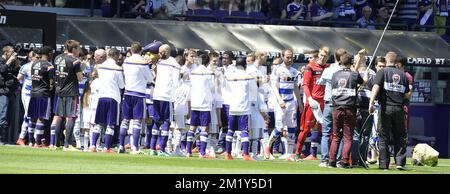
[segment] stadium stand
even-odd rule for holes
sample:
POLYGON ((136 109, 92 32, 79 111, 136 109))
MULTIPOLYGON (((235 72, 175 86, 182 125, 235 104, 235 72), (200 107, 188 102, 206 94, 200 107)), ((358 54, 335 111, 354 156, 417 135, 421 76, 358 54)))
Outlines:
MULTIPOLYGON (((287 6, 293 3, 306 10, 308 6, 300 3, 304 1, 290 0, 286 0, 280 1, 281 11, 281 17, 270 17, 270 6, 272 5, 265 1, 257 1, 261 3, 256 5, 251 1, 242 0, 232 1, 232 6, 229 5, 231 1, 226 1, 212 0, 207 3, 200 1, 191 2, 185 1, 191 5, 189 10, 184 14, 171 17, 162 17, 153 13, 153 0, 141 0, 119 1, 115 0, 107 1, 94 0, 76 1, 67 1, 55 0, 50 4, 39 5, 33 4, 33 1, 25 0, 10 1, 6 0, 1 2, 7 9, 51 12, 64 16, 88 16, 119 17, 149 19, 169 19, 190 21, 207 22, 239 23, 248 24, 263 24, 280 25, 311 26, 344 27, 348 28, 361 27, 355 21, 362 16, 362 8, 367 5, 372 9, 371 18, 376 22, 370 25, 382 30, 386 21, 386 15, 379 15, 390 13, 379 12, 379 10, 392 10, 395 1, 359 1, 354 6, 345 1, 340 5, 335 1, 325 0, 325 7, 334 12, 335 16, 329 19, 318 22, 312 22, 309 16, 304 19, 291 20, 286 18, 286 14, 287 6), (348 10, 356 10, 356 15, 353 13, 352 17, 347 17, 348 10), (145 14, 142 8, 137 10, 135 6, 143 5, 145 1, 145 14)), ((448 11, 446 15, 437 4, 439 9, 434 11, 435 18, 441 22, 428 22, 421 26, 419 16, 414 24, 411 19, 403 19, 401 14, 394 13, 389 29, 415 31, 424 30, 437 32, 442 38, 448 42, 450 38, 450 19, 447 19, 448 11)), ((419 1, 414 5, 409 2, 409 6, 417 6, 418 11, 426 5, 423 1, 419 1)), ((398 6, 398 11, 403 10, 404 6, 401 2, 398 6)))

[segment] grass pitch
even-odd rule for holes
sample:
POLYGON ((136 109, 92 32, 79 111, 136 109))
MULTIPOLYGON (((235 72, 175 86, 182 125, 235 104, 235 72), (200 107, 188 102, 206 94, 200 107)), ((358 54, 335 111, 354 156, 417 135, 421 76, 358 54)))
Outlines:
POLYGON ((238 159, 231 161, 225 161, 222 156, 218 159, 180 158, 173 157, 169 158, 152 157, 147 155, 113 154, 98 153, 55 151, 53 150, 14 146, 0 146, 0 174, 80 174, 115 174, 119 173, 134 174, 148 174, 152 173, 163 174, 269 174, 349 174, 450 174, 450 159, 440 159, 437 167, 416 166, 412 166, 409 158, 407 162, 408 171, 399 171, 395 170, 383 171, 377 169, 378 165, 370 165, 370 169, 366 170, 362 168, 344 169, 334 169, 318 167, 319 161, 288 162, 279 160, 251 162, 238 159))

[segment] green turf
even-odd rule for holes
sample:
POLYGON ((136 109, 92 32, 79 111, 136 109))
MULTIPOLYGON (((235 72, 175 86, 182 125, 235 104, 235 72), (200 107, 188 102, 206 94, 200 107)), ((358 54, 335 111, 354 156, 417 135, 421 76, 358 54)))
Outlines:
POLYGON ((407 166, 408 171, 404 172, 395 170, 383 171, 378 170, 376 165, 371 165, 369 171, 361 168, 345 169, 334 169, 318 167, 319 161, 288 162, 276 160, 274 161, 268 161, 250 162, 237 159, 233 161, 226 161, 222 159, 177 158, 167 158, 151 157, 147 155, 113 154, 57 151, 15 146, 0 146, 0 174, 19 173, 30 173, 34 174, 49 173, 98 173, 102 174, 107 173, 159 173, 170 174, 179 173, 186 174, 195 173, 208 174, 215 173, 248 174, 295 173, 326 174, 345 173, 370 174, 381 173, 386 174, 409 173, 441 173, 450 174, 450 159, 440 159, 437 167, 426 167, 410 166, 410 159, 407 166))

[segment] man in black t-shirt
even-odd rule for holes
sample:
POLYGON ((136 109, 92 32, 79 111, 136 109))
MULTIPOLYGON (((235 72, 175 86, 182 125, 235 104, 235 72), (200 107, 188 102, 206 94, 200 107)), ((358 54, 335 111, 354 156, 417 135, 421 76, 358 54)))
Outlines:
POLYGON ((363 86, 358 89, 357 98, 357 109, 356 116, 357 120, 352 143, 352 167, 360 166, 364 166, 367 159, 367 155, 369 143, 369 139, 372 131, 373 119, 368 111, 371 92, 376 74, 372 69, 368 69, 368 65, 365 65, 366 60, 361 60, 361 64, 358 71, 361 76, 364 76, 364 73, 368 72, 368 82, 363 86))
MULTIPOLYGON (((50 142, 49 147, 51 148, 55 148, 56 142, 55 144, 56 128, 56 124, 60 124, 63 122, 59 121, 62 119, 59 117, 53 117, 52 123, 50 127, 50 142)), ((56 110, 56 108, 57 94, 53 91, 52 95, 51 104, 52 104, 51 111, 52 115, 54 115, 56 110)), ((63 53, 60 54, 56 56, 54 61, 60 61, 62 57, 66 56, 68 53, 67 48, 67 44, 71 41, 67 40, 69 41, 66 41, 63 53)), ((58 136, 59 138, 63 138, 62 130, 60 130, 58 136)), ((57 84, 57 80, 54 80, 55 83, 53 84, 55 85, 57 84)), ((55 77, 56 75, 56 70, 55 72, 55 77)))
POLYGON ((350 155, 354 131, 356 124, 356 116, 357 93, 358 85, 364 85, 368 80, 368 72, 366 72, 363 79, 358 72, 350 70, 351 64, 351 55, 347 54, 341 55, 340 65, 342 69, 334 73, 331 80, 332 90, 332 101, 333 113, 332 111, 333 119, 332 137, 330 148, 330 153, 328 167, 336 167, 337 165, 342 168, 350 168, 350 155), (344 139, 344 143, 342 151, 342 155, 340 163, 336 164, 336 159, 338 151, 339 145, 342 139, 344 139))
MULTIPOLYGON (((64 52, 56 56, 54 62, 55 60, 54 65, 56 61, 61 61, 61 58, 65 57, 68 53, 67 49, 65 49, 64 52)), ((56 104, 57 96, 58 95, 54 94, 54 97, 52 105, 52 113, 55 114, 56 108, 56 104)), ((57 73, 55 68, 55 76, 56 78, 58 71, 57 73)), ((55 86, 58 82, 57 80, 53 80, 55 81, 55 86)))
POLYGON ((379 125, 378 129, 379 135, 379 169, 389 169, 390 155, 389 147, 390 134, 393 134, 396 169, 401 170, 406 170, 405 166, 406 160, 407 132, 405 128, 403 104, 406 97, 406 93, 410 91, 408 79, 403 71, 395 67, 396 53, 392 52, 388 52, 386 55, 386 67, 377 72, 369 104, 369 111, 371 114, 374 110, 374 102, 379 93, 380 94, 378 100, 381 106, 379 114, 379 125))
POLYGON ((64 150, 73 151, 80 151, 70 145, 72 144, 73 130, 77 113, 79 90, 78 81, 81 81, 83 77, 82 72, 83 66, 82 68, 81 62, 78 58, 80 50, 80 42, 73 40, 69 40, 66 44, 68 53, 63 55, 58 56, 55 60, 56 78, 56 89, 55 94, 56 98, 55 105, 55 117, 53 120, 51 128, 52 135, 51 140, 51 147, 54 148, 59 145, 59 141, 58 134, 62 128, 61 126, 62 118, 66 118, 64 150))
MULTIPOLYGON (((52 52, 52 48, 46 46, 37 50, 37 54, 40 59, 33 63, 31 69, 32 88, 31 93, 30 91, 31 96, 29 104, 28 115, 31 119, 31 123, 36 123, 35 128, 36 142, 35 147, 41 147, 43 146, 41 141, 44 135, 44 129, 46 121, 50 119, 50 109, 51 105, 50 100, 50 96, 53 85, 54 69, 53 65, 49 61, 49 57, 52 52)), ((31 139, 29 140, 33 143, 32 135, 30 135, 31 139)), ((34 132, 31 128, 30 133, 34 132)))

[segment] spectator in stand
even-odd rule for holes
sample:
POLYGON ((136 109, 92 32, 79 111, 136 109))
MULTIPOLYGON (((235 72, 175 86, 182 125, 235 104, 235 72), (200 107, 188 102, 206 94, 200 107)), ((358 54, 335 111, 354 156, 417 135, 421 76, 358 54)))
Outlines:
MULTIPOLYGON (((419 0, 419 17, 418 24, 421 25, 434 25, 434 14, 436 10, 437 12, 436 1, 437 0, 419 0)), ((430 28, 422 28, 419 30, 424 31, 431 31, 434 29, 430 28)))
POLYGON ((317 2, 312 4, 309 7, 310 12, 311 10, 311 18, 313 22, 315 22, 331 18, 333 16, 333 12, 330 12, 325 6, 326 0, 317 0, 317 2))
POLYGON ((245 5, 239 0, 220 0, 220 5, 219 9, 229 11, 230 14, 233 11, 244 11, 244 7, 245 5))
POLYGON ((40 7, 54 7, 54 5, 51 0, 35 0, 33 4, 33 6, 40 7))
MULTIPOLYGON (((389 18, 388 9, 387 7, 381 7, 378 11, 377 17, 375 21, 375 23, 380 24, 386 24, 389 18)), ((384 26, 378 26, 377 29, 380 29, 378 30, 384 29, 384 26)))
MULTIPOLYGON (((434 24, 437 26, 446 26, 446 22, 447 24, 449 20, 447 19, 449 15, 450 7, 448 0, 438 0, 436 1, 437 11, 436 15, 434 18, 434 24)), ((436 28, 435 31, 437 34, 441 36, 445 34, 446 33, 446 29, 444 29, 436 28)), ((447 26, 449 25, 448 23, 447 26)))
MULTIPOLYGON (((396 2, 396 0, 381 0, 382 4, 382 6, 387 8, 388 12, 388 16, 389 15, 391 14, 396 2)), ((394 13, 393 17, 396 17, 398 13, 398 8, 400 7, 397 7, 397 11, 394 13)), ((400 5, 400 2, 399 3, 400 5)))
MULTIPOLYGON (((363 16, 362 10, 365 6, 369 5, 370 6, 369 2, 367 1, 369 0, 355 0, 354 9, 356 13, 356 18, 359 18, 363 16)), ((373 3, 377 3, 376 1, 373 3)), ((373 4, 372 2, 371 4, 373 4)))
MULTIPOLYGON (((132 18, 137 17, 141 15, 141 18, 144 13, 151 14, 153 18, 157 17, 158 19, 164 19, 156 16, 160 16, 160 9, 162 4, 165 0, 138 0, 120 1, 120 10, 118 10, 118 0, 104 0, 102 6, 103 16, 108 17, 112 16, 113 17, 127 17, 132 18), (120 11, 119 15, 118 15, 117 11, 120 11)), ((68 2, 64 7, 80 7, 80 5, 76 5, 76 3, 83 2, 85 1, 68 2)))
MULTIPOLYGON (((356 20, 356 13, 354 9, 354 5, 356 4, 356 0, 334 0, 332 1, 333 5, 333 20, 335 21, 352 22, 356 20)), ((353 25, 343 24, 335 24, 332 26, 339 27, 353 27, 353 25)))
POLYGON ((397 12, 396 10, 397 16, 397 20, 398 18, 400 23, 404 23, 408 25, 408 27, 410 27, 415 24, 417 23, 418 9, 418 0, 402 0, 404 1, 400 1, 397 6, 397 12))
MULTIPOLYGON (((356 0, 356 5, 355 3, 354 8, 356 12, 356 17, 359 18, 363 16, 363 8, 366 6, 370 6, 373 10, 377 10, 383 6, 384 6, 385 2, 385 0, 356 0)), ((371 15, 371 17, 374 17, 376 15, 371 15)), ((374 13, 373 11, 372 13, 374 13)))
POLYGON ((344 21, 340 19, 343 18, 348 18, 348 16, 350 16, 355 15, 355 11, 352 6, 356 4, 356 0, 332 0, 332 4, 333 20, 344 21))
POLYGON ((166 19, 166 17, 163 10, 162 11, 162 6, 165 0, 146 0, 145 12, 147 13, 151 13, 152 14, 152 18, 161 19, 166 19))
MULTIPOLYGON (((111 10, 113 17, 123 17, 123 13, 127 12, 129 11, 128 4, 124 1, 120 1, 120 9, 118 9, 118 2, 116 2, 120 0, 110 0, 110 2, 109 4, 111 8, 111 10), (119 14, 118 12, 119 10, 119 14)), ((73 1, 67 1, 64 7, 72 7, 76 6, 76 3, 73 1)))
POLYGON ((185 15, 188 8, 187 9, 186 1, 182 0, 167 0, 166 2, 165 0, 162 7, 164 11, 165 9, 165 13, 168 18, 172 18, 175 15, 185 15))
MULTIPOLYGON (((131 17, 148 19, 151 17, 150 12, 151 11, 150 9, 146 9, 147 5, 148 5, 146 1, 144 0, 140 0, 139 2, 135 3, 131 9, 131 13, 129 13, 131 17)), ((151 2, 150 0, 147 1, 151 2)))
POLYGON ((285 19, 287 14, 286 11, 287 3, 289 1, 285 0, 265 0, 262 2, 261 11, 266 14, 267 17, 279 19, 285 19))
POLYGON ((242 7, 241 5, 241 1, 239 0, 229 0, 229 10, 232 11, 240 11, 244 10, 240 8, 242 7))
MULTIPOLYGON (((261 10, 261 1, 263 0, 245 0, 244 5, 244 11, 248 13, 251 12, 260 12, 261 10)), ((242 1, 241 2, 242 4, 242 1)))
POLYGON ((363 8, 363 17, 362 17, 356 21, 358 24, 360 28, 366 28, 370 30, 375 30, 375 26, 369 24, 371 24, 376 23, 373 20, 372 18, 371 20, 372 8, 368 5, 363 8))
MULTIPOLYGON (((294 20, 306 20, 308 19, 307 15, 308 17, 308 4, 310 4, 313 2, 309 0, 294 0, 293 2, 287 5, 287 18, 294 20)), ((309 16, 310 18, 310 15, 309 16)))
POLYGON ((187 5, 188 9, 194 10, 198 9, 202 9, 211 10, 214 2, 214 0, 187 0, 187 5))
MULTIPOLYGON (((387 1, 385 0, 370 0, 372 1, 367 1, 371 7, 375 8, 373 9, 378 9, 384 6, 385 6, 385 5, 387 1)), ((394 0, 394 2, 395 4, 395 0, 394 0)))
POLYGON ((229 4, 230 3, 226 0, 220 0, 220 4, 219 9, 222 10, 228 10, 229 4))

